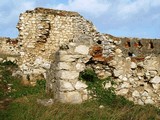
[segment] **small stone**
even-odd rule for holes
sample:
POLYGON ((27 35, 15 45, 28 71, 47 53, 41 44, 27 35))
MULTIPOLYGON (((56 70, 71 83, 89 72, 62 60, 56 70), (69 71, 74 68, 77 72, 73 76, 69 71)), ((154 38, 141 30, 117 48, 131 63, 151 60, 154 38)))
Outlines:
POLYGON ((37 99, 37 103, 40 104, 42 104, 44 106, 51 106, 54 102, 54 100, 52 99, 37 99))
POLYGON ((155 76, 150 82, 155 84, 159 84, 160 82, 160 77, 159 76, 155 76))
POLYGON ((144 102, 140 99, 138 99, 138 104, 140 105, 144 105, 144 102))
POLYGON ((58 68, 61 70, 67 70, 71 69, 71 65, 68 64, 70 63, 64 62, 59 62, 58 64, 58 68))
POLYGON ((77 81, 76 85, 75 83, 75 88, 78 90, 84 89, 88 87, 86 84, 80 81, 77 81))
POLYGON ((86 94, 87 95, 82 95, 82 97, 83 101, 88 100, 88 95, 86 94))
POLYGON ((7 57, 7 61, 16 62, 16 58, 12 57, 7 57))
POLYGON ((140 97, 140 94, 136 89, 132 94, 133 97, 140 97))
POLYGON ((105 107, 102 105, 100 105, 99 108, 102 109, 105 107))
POLYGON ((119 87, 124 88, 129 88, 130 86, 131 85, 127 82, 125 82, 119 87))
POLYGON ((112 66, 116 66, 117 65, 117 61, 113 60, 109 62, 109 65, 112 66))
POLYGON ((126 95, 129 91, 129 89, 122 89, 118 91, 117 94, 118 95, 126 95))
POLYGON ((149 98, 145 100, 144 103, 147 104, 154 104, 154 101, 151 99, 149 98))
POLYGON ((137 67, 137 66, 135 62, 131 62, 131 65, 130 65, 132 69, 138 68, 137 67))
POLYGON ((80 54, 87 55, 89 52, 89 47, 88 47, 84 45, 80 45, 75 48, 75 52, 79 53, 80 54))
POLYGON ((141 94, 143 95, 141 96, 148 97, 148 92, 146 91, 145 91, 141 94))
POLYGON ((43 63, 43 61, 42 57, 40 57, 36 58, 36 60, 34 62, 35 65, 39 65, 43 63))
POLYGON ((157 71, 149 71, 149 72, 151 76, 151 77, 155 77, 157 75, 157 71))
POLYGON ((50 63, 44 63, 40 66, 46 69, 50 69, 50 65, 51 67, 50 63))
POLYGON ((128 79, 128 78, 122 75, 120 75, 119 78, 120 79, 124 81, 127 81, 128 79))
POLYGON ((104 88, 107 89, 111 87, 112 86, 111 82, 109 82, 105 84, 104 88))
POLYGON ((60 80, 60 91, 73 91, 74 89, 74 88, 70 82, 66 81, 60 80))
POLYGON ((76 69, 79 71, 83 71, 85 69, 85 65, 81 63, 77 63, 76 65, 76 69))
POLYGON ((117 70, 115 68, 113 72, 115 77, 119 77, 123 72, 123 70, 117 70))
POLYGON ((153 88, 156 90, 158 90, 160 86, 160 84, 152 84, 153 88))
POLYGON ((118 54, 121 54, 122 52, 122 50, 121 49, 117 49, 114 51, 118 54))

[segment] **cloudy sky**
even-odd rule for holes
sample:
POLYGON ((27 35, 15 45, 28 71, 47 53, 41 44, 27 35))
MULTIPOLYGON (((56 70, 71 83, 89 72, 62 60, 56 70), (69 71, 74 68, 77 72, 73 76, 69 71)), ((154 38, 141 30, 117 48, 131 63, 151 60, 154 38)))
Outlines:
POLYGON ((99 31, 102 33, 106 33, 111 34, 117 36, 138 37, 149 38, 160 38, 160 0, 0 0, 0 36, 12 37, 16 37, 18 36, 18 32, 16 28, 16 25, 18 21, 19 14, 29 9, 33 9, 36 7, 42 7, 67 10, 76 11, 77 11, 87 19, 93 22, 97 29, 99 31))

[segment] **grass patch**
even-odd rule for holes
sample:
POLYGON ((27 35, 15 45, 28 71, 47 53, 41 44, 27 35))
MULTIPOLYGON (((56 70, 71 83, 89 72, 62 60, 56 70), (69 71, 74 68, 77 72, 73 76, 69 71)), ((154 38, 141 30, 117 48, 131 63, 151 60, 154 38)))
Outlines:
POLYGON ((56 103, 51 106, 47 107, 40 105, 36 103, 36 100, 38 96, 32 95, 33 96, 28 96, 17 99, 12 103, 6 111, 0 111, 0 117, 4 120, 159 120, 158 111, 156 108, 150 105, 142 106, 137 105, 130 107, 126 106, 120 107, 122 108, 117 108, 106 106, 102 109, 99 108, 99 103, 96 101, 88 101, 81 104, 76 105, 68 104, 56 103))
POLYGON ((46 81, 44 80, 37 80, 36 86, 32 87, 34 86, 23 86, 21 83, 21 78, 19 78, 12 76, 12 71, 15 71, 13 70, 18 68, 18 67, 15 63, 8 61, 7 62, 1 63, 0 64, 0 72, 1 76, 0 85, 0 99, 9 98, 7 97, 12 98, 17 98, 22 97, 27 95, 36 94, 40 92, 45 92, 45 87, 46 81))

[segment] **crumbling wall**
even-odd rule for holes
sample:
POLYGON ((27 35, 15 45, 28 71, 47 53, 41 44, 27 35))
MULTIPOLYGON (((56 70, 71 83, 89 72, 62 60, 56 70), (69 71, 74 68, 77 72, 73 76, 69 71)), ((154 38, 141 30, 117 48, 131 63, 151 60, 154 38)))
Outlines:
MULTIPOLYGON (((61 49, 57 51, 56 58, 56 62, 52 63, 51 69, 47 72, 47 81, 48 85, 47 86, 49 92, 54 93, 54 98, 59 101, 63 102, 72 103, 80 103, 88 99, 88 95, 87 86, 84 82, 80 81, 78 78, 80 72, 87 68, 91 68, 95 71, 99 78, 105 78, 110 77, 116 84, 112 85, 111 82, 104 84, 104 88, 108 89, 110 87, 114 87, 117 95, 121 95, 134 102, 134 103, 143 105, 146 104, 154 104, 158 106, 160 105, 159 102, 160 101, 159 97, 160 89, 159 91, 160 85, 160 56, 151 55, 147 56, 142 59, 139 59, 135 57, 130 56, 126 57, 118 46, 120 43, 120 41, 116 41, 107 37, 103 40, 104 42, 111 45, 107 48, 108 52, 108 56, 103 55, 104 48, 103 44, 99 44, 92 39, 88 37, 89 42, 79 38, 78 42, 75 40, 69 43, 67 49, 61 49)), ((99 34, 100 39, 103 35, 99 34)))
POLYGON ((122 51, 124 55, 124 56, 128 57, 126 56, 137 57, 145 57, 152 54, 156 55, 160 55, 160 48, 159 50, 160 43, 160 39, 153 39, 135 38, 119 37, 115 37, 111 35, 105 34, 103 35, 109 38, 109 39, 113 39, 115 41, 120 41, 120 44, 118 46, 122 51))
MULTIPOLYGON (((20 20, 17 26, 20 35, 16 39, 4 38, 0 38, 0 59, 3 53, 4 54, 20 56, 16 60, 20 68, 22 77, 24 81, 34 85, 37 79, 42 78, 47 78, 47 91, 54 93, 54 98, 62 102, 75 103, 80 103, 88 99, 87 85, 83 82, 78 80, 79 73, 86 68, 91 67, 94 69, 98 76, 102 78, 110 77, 118 84, 113 86, 116 90, 116 94, 122 95, 138 104, 145 104, 149 103, 159 105, 160 70, 160 48, 159 50, 160 40, 129 38, 124 38, 116 37, 106 34, 102 34, 96 31, 96 29, 93 24, 85 19, 76 12, 71 12, 58 10, 39 8, 26 12, 20 15, 20 20)), ((111 87, 111 83, 107 83, 104 87, 106 88, 111 87)), ((14 60, 16 59, 8 58, 8 60, 14 60)))
POLYGON ((96 31, 94 25, 93 27, 92 23, 86 20, 80 15, 78 13, 74 12, 63 11, 50 9, 36 8, 35 10, 27 11, 24 13, 20 15, 20 20, 17 26, 19 33, 18 39, 20 48, 19 50, 20 50, 21 57, 18 64, 20 65, 20 69, 21 69, 24 77, 23 78, 29 81, 35 80, 36 76, 40 75, 45 77, 46 75, 46 70, 50 68, 51 61, 54 62, 54 53, 60 48, 58 47, 63 47, 68 44, 68 42, 73 40, 73 38, 81 35, 82 34, 86 34, 91 35, 93 34, 91 33, 96 31))

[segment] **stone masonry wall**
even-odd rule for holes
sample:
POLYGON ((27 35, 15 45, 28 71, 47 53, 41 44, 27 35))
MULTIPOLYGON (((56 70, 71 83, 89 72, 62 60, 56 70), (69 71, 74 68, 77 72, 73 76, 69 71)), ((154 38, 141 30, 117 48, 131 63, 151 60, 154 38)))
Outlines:
MULTIPOLYGON (((79 73, 87 68, 93 68, 100 78, 110 77, 118 84, 113 86, 116 90, 116 94, 124 96, 137 104, 146 104, 150 103, 159 106, 160 100, 160 50, 159 48, 160 44, 160 40, 131 38, 119 38, 106 34, 102 34, 98 32, 92 23, 82 17, 82 16, 75 12, 57 10, 41 8, 36 8, 36 9, 28 11, 20 15, 20 19, 17 25, 19 31, 19 35, 16 39, 4 38, 0 38, 0 59, 2 62, 3 55, 17 56, 16 61, 20 69, 17 74, 21 74, 24 82, 35 86, 36 79, 46 78, 47 82, 47 91, 53 93, 55 99, 62 102, 75 103, 80 103, 88 99, 87 85, 83 82, 78 80, 79 73)), ((112 86, 110 82, 103 87, 107 88, 112 86)), ((8 60, 15 62, 15 59, 8 57, 8 60)))
POLYGON ((36 74, 39 75, 45 76, 46 69, 49 69, 51 61, 54 61, 53 57, 55 52, 60 48, 58 47, 63 47, 62 45, 68 44, 68 42, 73 40, 73 38, 81 35, 82 34, 91 34, 95 31, 95 27, 90 22, 86 20, 76 12, 72 12, 56 10, 39 8, 35 8, 37 9, 31 11, 27 11, 24 13, 20 15, 20 20, 17 26, 19 33, 18 39, 20 48, 21 59, 19 61, 20 68, 22 71, 26 76, 30 80, 34 79, 36 74))
MULTIPOLYGON (((95 71, 99 78, 104 78, 111 77, 116 84, 117 85, 112 85, 110 82, 105 84, 103 88, 107 89, 110 87, 114 87, 117 95, 121 95, 132 101, 136 104, 142 104, 140 105, 149 104, 155 104, 156 106, 160 106, 160 98, 159 100, 160 94, 160 56, 151 55, 141 59, 131 56, 127 57, 123 54, 121 49, 117 46, 121 43, 120 42, 116 42, 108 37, 108 38, 104 39, 105 43, 107 43, 111 45, 108 49, 108 55, 107 57, 103 55, 104 51, 103 45, 97 44, 99 43, 94 42, 92 38, 88 37, 88 41, 86 41, 80 37, 81 38, 76 39, 69 43, 67 49, 60 49, 55 56, 56 62, 52 63, 51 68, 47 74, 47 80, 48 86, 47 84, 48 91, 54 94, 54 98, 60 102, 75 103, 80 103, 88 99, 88 95, 87 86, 83 81, 78 80, 79 74, 82 71, 87 68, 91 68, 95 71), (111 44, 115 45, 113 46, 111 44)), ((99 35, 100 39, 103 35, 99 35)))
MULTIPOLYGON (((159 55, 160 53, 160 48, 159 50, 160 43, 160 39, 147 39, 141 38, 143 39, 138 38, 134 38, 120 37, 115 37, 108 34, 104 34, 104 36, 108 37, 108 38, 113 40, 116 41, 120 41, 120 44, 118 45, 120 49, 121 49, 123 53, 126 57, 129 56, 145 57, 151 54, 159 55)), ((103 45, 105 45, 106 46, 104 42, 103 45)))

